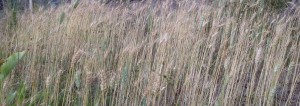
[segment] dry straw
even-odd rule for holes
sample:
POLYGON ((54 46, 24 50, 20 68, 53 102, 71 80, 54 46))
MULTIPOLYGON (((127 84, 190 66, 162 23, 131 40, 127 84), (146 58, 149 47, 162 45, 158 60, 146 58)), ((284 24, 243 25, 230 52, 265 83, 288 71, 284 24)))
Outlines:
POLYGON ((14 30, 7 28, 0 29, 5 37, 1 36, 0 43, 0 48, 7 48, 2 51, 21 50, 30 48, 22 63, 5 83, 2 91, 4 96, 0 95, 0 100, 7 100, 9 94, 8 90, 19 89, 17 82, 25 80, 27 88, 26 95, 23 100, 17 98, 13 99, 12 106, 16 101, 31 105, 37 105, 41 104, 52 105, 158 105, 164 106, 189 105, 227 105, 231 106, 244 105, 295 105, 299 104, 300 98, 295 96, 299 88, 297 84, 300 76, 299 69, 300 51, 296 48, 300 47, 299 38, 299 8, 295 9, 294 14, 284 16, 280 13, 268 8, 258 0, 254 1, 240 0, 224 0, 212 2, 207 0, 202 1, 178 0, 147 0, 140 2, 122 2, 112 1, 106 4, 87 3, 91 0, 80 0, 78 7, 74 9, 73 5, 63 6, 50 10, 41 11, 28 15, 19 14, 18 24, 14 30), (289 69, 288 74, 283 74, 292 63, 295 68, 289 69), (83 81, 74 86, 75 78, 83 81), (272 78, 272 76, 279 76, 282 78, 272 78), (44 86, 50 89, 40 89, 44 86), (59 22, 63 15, 64 19, 59 22), (48 91, 48 95, 43 95, 48 91))

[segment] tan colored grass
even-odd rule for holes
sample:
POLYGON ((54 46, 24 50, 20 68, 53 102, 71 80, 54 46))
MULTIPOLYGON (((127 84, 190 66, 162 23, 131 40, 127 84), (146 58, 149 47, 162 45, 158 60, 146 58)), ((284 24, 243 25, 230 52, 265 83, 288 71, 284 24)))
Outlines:
POLYGON ((78 105, 189 105, 193 106, 210 105, 293 105, 299 104, 299 68, 300 51, 296 48, 300 47, 299 38, 299 10, 292 16, 280 17, 280 13, 273 12, 266 10, 261 11, 258 2, 252 2, 242 3, 232 0, 225 6, 223 1, 220 5, 197 4, 189 1, 168 0, 152 7, 150 1, 143 3, 139 2, 134 4, 121 3, 116 6, 102 5, 95 3, 82 2, 75 10, 69 5, 59 7, 55 10, 39 11, 33 14, 20 14, 17 27, 12 31, 8 29, 3 30, 5 37, 0 37, 0 48, 7 52, 28 49, 26 56, 21 64, 5 83, 4 95, 9 95, 9 90, 18 88, 18 80, 25 80, 27 94, 23 104, 78 105), (176 1, 178 9, 172 9, 169 3, 176 1), (65 16, 63 23, 58 23, 64 12, 65 16), (47 95, 42 94, 47 91, 47 95))

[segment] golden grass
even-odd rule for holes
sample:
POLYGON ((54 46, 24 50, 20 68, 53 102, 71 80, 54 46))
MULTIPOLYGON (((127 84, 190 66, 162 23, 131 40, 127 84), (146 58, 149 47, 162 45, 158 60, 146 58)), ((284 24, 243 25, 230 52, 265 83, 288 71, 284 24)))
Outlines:
POLYGON ((55 10, 38 11, 33 14, 23 14, 19 16, 17 26, 12 30, 7 28, 3 30, 4 36, 0 41, 2 50, 8 53, 23 50, 28 50, 23 62, 6 81, 6 85, 2 91, 2 95, 8 95, 13 90, 17 89, 19 84, 24 80, 26 87, 26 97, 21 104, 52 105, 182 105, 226 105, 230 106, 237 105, 299 105, 300 75, 299 67, 300 51, 299 34, 300 30, 299 21, 299 7, 293 15, 282 17, 280 13, 262 9, 256 2, 241 3, 237 2, 226 2, 215 5, 198 4, 187 1, 178 1, 178 9, 171 8, 168 2, 152 7, 150 2, 129 4, 120 4, 116 6, 101 5, 90 2, 83 2, 75 9, 68 5, 59 7, 55 10))

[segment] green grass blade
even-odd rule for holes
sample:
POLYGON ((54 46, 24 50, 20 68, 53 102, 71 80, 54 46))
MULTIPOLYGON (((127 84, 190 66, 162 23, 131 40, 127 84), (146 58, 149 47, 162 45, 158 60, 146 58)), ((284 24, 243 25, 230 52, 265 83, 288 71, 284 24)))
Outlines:
POLYGON ((11 92, 7 98, 7 104, 10 104, 10 106, 13 102, 16 96, 17 92, 13 92, 12 94, 11 92))
POLYGON ((79 0, 76 0, 76 1, 73 7, 75 10, 77 8, 79 4, 79 0))
POLYGON ((60 17, 59 24, 62 24, 63 20, 64 22, 65 16, 65 12, 63 12, 60 17))

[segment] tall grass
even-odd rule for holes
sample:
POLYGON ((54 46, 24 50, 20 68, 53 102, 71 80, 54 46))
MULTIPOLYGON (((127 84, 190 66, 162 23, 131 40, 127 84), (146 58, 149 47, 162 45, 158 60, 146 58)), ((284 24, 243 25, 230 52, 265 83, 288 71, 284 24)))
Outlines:
MULTIPOLYGON (((299 105, 300 76, 299 62, 300 56, 299 45, 299 8, 292 14, 284 14, 267 9, 258 1, 248 1, 242 0, 235 2, 225 0, 209 4, 182 0, 174 4, 168 1, 152 5, 150 1, 129 4, 123 3, 116 5, 102 5, 92 2, 81 2, 76 7, 67 5, 44 11, 38 11, 33 14, 21 14, 18 18, 18 22, 14 30, 4 27, 0 48, 8 54, 15 51, 27 50, 23 62, 10 74, 1 91, 3 95, 7 95, 16 90, 24 87, 24 100, 15 99, 9 103, 23 105, 131 105, 226 105, 299 105)), ((7 100, 9 96, 1 96, 1 100, 7 100)), ((8 105, 4 101, 2 105, 8 105)))

